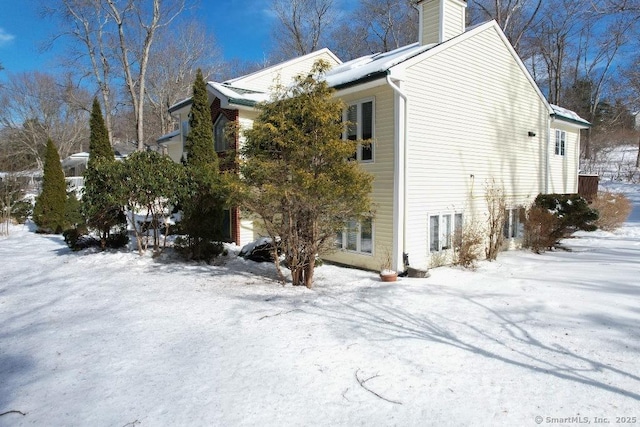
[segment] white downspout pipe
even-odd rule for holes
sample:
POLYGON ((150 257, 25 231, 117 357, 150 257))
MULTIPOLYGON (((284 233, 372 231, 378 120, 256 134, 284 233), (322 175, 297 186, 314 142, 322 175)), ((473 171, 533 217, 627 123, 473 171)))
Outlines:
POLYGON ((408 108, 408 98, 401 88, 391 80, 390 74, 386 74, 386 80, 397 96, 403 100, 402 107, 400 103, 397 104, 398 118, 397 129, 395 136, 394 187, 394 218, 401 218, 401 221, 394 221, 394 231, 393 260, 395 267, 398 271, 404 269, 403 254, 406 253, 407 219, 406 210, 407 188, 407 170, 406 166, 407 162, 407 152, 406 147, 408 120, 407 114, 408 108), (398 248, 402 248, 402 253, 398 253, 398 248), (402 240, 399 243, 400 235, 402 240))

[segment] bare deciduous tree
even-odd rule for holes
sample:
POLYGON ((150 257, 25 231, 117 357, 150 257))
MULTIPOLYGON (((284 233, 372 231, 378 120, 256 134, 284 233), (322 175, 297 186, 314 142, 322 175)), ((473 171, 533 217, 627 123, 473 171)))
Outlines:
POLYGON ((500 26, 515 49, 520 53, 520 44, 523 37, 536 22, 537 16, 542 4, 542 0, 473 0, 472 14, 477 11, 480 19, 495 19, 500 26))
POLYGON ((175 103, 191 95, 191 89, 198 68, 202 69, 205 76, 212 76, 218 74, 221 70, 221 54, 212 36, 208 35, 205 27, 196 21, 192 21, 181 26, 174 32, 164 31, 158 34, 158 40, 150 54, 148 74, 148 84, 146 93, 151 113, 148 118, 148 123, 152 126, 151 135, 154 139, 161 135, 173 130, 173 121, 168 112, 168 108, 175 103))
POLYGON ((69 56, 71 66, 84 71, 80 72, 86 76, 91 75, 98 87, 105 112, 105 122, 109 135, 109 140, 113 144, 113 95, 112 84, 113 72, 115 67, 109 33, 110 19, 100 0, 62 0, 57 4, 43 3, 43 13, 52 16, 60 17, 62 31, 55 37, 68 36, 80 45, 79 49, 74 43, 70 46, 69 56), (86 69, 84 60, 88 61, 86 69))
POLYGON ((146 75, 151 49, 157 30, 170 24, 184 9, 186 0, 173 0, 165 2, 158 0, 139 1, 129 0, 124 1, 112 0, 105 0, 107 6, 107 10, 117 29, 118 49, 120 64, 123 71, 125 83, 135 116, 138 150, 143 151, 145 146, 144 141, 144 113, 146 86, 146 75))
POLYGON ((333 32, 333 50, 344 59, 350 59, 360 56, 378 52, 386 52, 418 41, 418 13, 411 0, 361 0, 358 6, 350 13, 346 15, 340 24, 333 32))
POLYGON ((278 21, 274 28, 274 38, 276 42, 273 56, 277 59, 284 59, 307 54, 320 48, 329 27, 335 19, 334 0, 272 0, 271 7, 278 21))
POLYGON ((81 149, 88 139, 88 108, 90 97, 86 90, 74 86, 69 79, 59 81, 49 74, 37 72, 27 72, 18 74, 10 74, 5 86, 0 89, 0 126, 4 128, 5 138, 15 151, 14 155, 28 157, 35 167, 42 168, 44 149, 49 138, 55 141, 61 156, 65 157, 72 153, 81 149))
POLYGON ((98 85, 106 111, 105 120, 111 136, 113 133, 113 83, 116 78, 123 81, 135 119, 136 137, 139 151, 144 149, 144 113, 146 90, 146 77, 152 47, 158 31, 171 24, 184 9, 188 0, 61 0, 50 7, 45 6, 45 10, 62 18, 63 27, 59 35, 70 35, 79 45, 75 56, 81 63, 85 59, 89 59, 85 69, 88 74, 92 74, 98 85))

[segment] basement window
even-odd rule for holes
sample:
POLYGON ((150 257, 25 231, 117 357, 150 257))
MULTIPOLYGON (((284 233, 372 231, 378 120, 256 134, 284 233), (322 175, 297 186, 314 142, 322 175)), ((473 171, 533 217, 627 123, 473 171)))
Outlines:
POLYGON ((337 233, 336 238, 336 248, 365 254, 372 254, 373 246, 373 224, 371 218, 365 218, 360 221, 351 220, 347 222, 345 229, 337 233))

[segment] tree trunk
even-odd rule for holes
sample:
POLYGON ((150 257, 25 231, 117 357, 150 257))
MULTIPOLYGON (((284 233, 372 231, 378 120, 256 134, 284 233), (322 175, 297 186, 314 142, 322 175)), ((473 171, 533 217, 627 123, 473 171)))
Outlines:
POLYGON ((313 284, 313 279, 315 264, 315 255, 311 255, 307 261, 307 262, 306 266, 304 270, 304 283, 307 288, 311 289, 313 284))

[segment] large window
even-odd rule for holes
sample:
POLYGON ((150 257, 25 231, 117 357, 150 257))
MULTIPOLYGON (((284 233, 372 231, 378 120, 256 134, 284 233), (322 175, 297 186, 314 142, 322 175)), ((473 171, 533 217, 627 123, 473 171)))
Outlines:
POLYGON ((346 131, 346 139, 354 141, 359 140, 367 143, 359 143, 356 151, 351 159, 367 162, 373 161, 374 157, 374 146, 373 142, 374 134, 374 103, 372 99, 366 101, 362 101, 349 105, 345 113, 345 120, 349 122, 346 131))
POLYGON ((216 121, 214 125, 214 146, 216 152, 222 152, 228 150, 232 146, 231 135, 229 135, 228 127, 229 121, 225 116, 221 114, 216 121))
POLYGON ((463 217, 462 213, 442 213, 444 214, 432 215, 429 216, 429 252, 436 252, 453 248, 455 233, 461 233, 462 227, 463 217))
POLYGON ((372 254, 373 246, 373 224, 371 218, 367 218, 360 221, 350 220, 343 231, 337 233, 336 240, 336 247, 340 249, 367 254, 372 254))
POLYGON ((566 132, 561 130, 556 130, 555 133, 555 154, 557 155, 564 156, 565 154, 566 136, 566 132))

